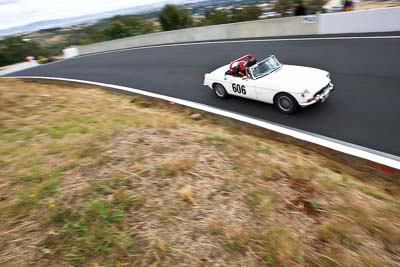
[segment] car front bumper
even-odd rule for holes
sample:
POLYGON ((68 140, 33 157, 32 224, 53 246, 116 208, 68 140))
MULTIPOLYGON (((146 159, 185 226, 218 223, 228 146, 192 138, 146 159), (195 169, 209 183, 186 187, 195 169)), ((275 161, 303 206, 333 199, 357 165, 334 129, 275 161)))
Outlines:
POLYGON ((326 101, 330 94, 334 89, 334 86, 332 82, 331 82, 326 89, 323 90, 323 92, 318 94, 314 97, 306 102, 301 102, 298 104, 302 107, 306 107, 314 104, 320 102, 322 103, 326 101))

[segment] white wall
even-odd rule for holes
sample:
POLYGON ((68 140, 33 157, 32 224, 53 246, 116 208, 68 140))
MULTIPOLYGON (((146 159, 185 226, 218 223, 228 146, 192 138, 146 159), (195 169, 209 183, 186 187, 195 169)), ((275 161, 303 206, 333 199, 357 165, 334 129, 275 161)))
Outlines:
POLYGON ((79 51, 78 50, 76 47, 70 47, 72 48, 67 48, 63 50, 64 58, 68 58, 75 57, 79 55, 79 51))
POLYGON ((279 36, 298 35, 317 34, 318 26, 316 20, 311 23, 309 21, 305 21, 303 17, 291 17, 284 18, 260 20, 247 22, 228 24, 194 28, 172 31, 155 33, 105 42, 78 47, 80 55, 112 50, 143 46, 162 44, 185 42, 190 42, 210 40, 218 40, 261 37, 279 36))
POLYGON ((4 69, 0 70, 0 76, 6 75, 15 72, 20 71, 34 67, 39 65, 39 63, 35 60, 31 60, 33 61, 25 62, 13 65, 4 69))
MULTIPOLYGON (((89 54, 106 51, 135 47, 164 44, 201 41, 224 40, 232 39, 298 35, 326 34, 343 33, 384 32, 393 31, 400 31, 400 7, 398 8, 391 8, 324 14, 313 16, 281 18, 261 20, 239 23, 194 28, 172 31, 155 33, 115 40, 77 47, 79 55, 89 54)), ((75 56, 74 52, 67 54, 75 56)))
POLYGON ((400 7, 396 8, 388 8, 347 12, 343 12, 319 15, 319 26, 318 33, 321 34, 350 33, 375 32, 381 32, 400 31, 400 7))

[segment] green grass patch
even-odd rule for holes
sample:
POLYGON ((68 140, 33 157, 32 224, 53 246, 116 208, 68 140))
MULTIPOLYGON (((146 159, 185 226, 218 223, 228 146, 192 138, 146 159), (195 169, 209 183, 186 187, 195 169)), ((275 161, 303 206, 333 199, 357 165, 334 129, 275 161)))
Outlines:
POLYGON ((93 158, 97 157, 102 154, 102 150, 97 143, 91 142, 87 142, 89 143, 84 143, 82 144, 78 147, 76 147, 77 150, 76 155, 77 159, 88 158, 93 158))
POLYGON ((255 237, 256 241, 262 248, 263 261, 265 266, 283 266, 304 265, 304 262, 302 248, 300 241, 295 238, 295 236, 283 228, 274 226, 262 233, 255 237))
POLYGON ((40 158, 37 156, 33 156, 32 159, 27 161, 26 166, 28 168, 33 168, 42 166, 44 163, 44 161, 40 158))
POLYGON ((22 138, 22 139, 26 140, 30 140, 31 139, 35 136, 36 132, 32 129, 25 129, 23 130, 22 130, 20 134, 22 138))
POLYGON ((232 253, 236 252, 243 253, 245 252, 245 247, 240 244, 237 240, 227 240, 220 243, 220 247, 224 250, 232 253))
POLYGON ((17 201, 13 204, 5 208, 4 212, 10 217, 23 218, 29 215, 34 212, 37 212, 37 209, 45 206, 45 203, 41 201, 54 196, 57 190, 58 186, 58 179, 50 179, 46 181, 41 183, 40 183, 35 186, 31 187, 23 187, 16 192, 17 201))
POLYGON ((270 192, 265 190, 252 190, 254 191, 249 191, 244 194, 244 202, 249 206, 252 211, 259 215, 266 216, 268 215, 274 204, 276 200, 276 196, 270 192))
POLYGON ((205 141, 217 147, 218 148, 224 148, 226 146, 226 142, 227 140, 222 135, 218 134, 208 134, 210 135, 206 135, 204 138, 205 141))
POLYGON ((44 163, 43 160, 36 155, 32 155, 30 160, 29 160, 23 165, 21 167, 14 175, 15 177, 15 181, 20 184, 36 184, 41 182, 47 178, 48 172, 43 166, 44 163))
POLYGON ((13 134, 18 132, 18 130, 16 126, 17 125, 13 125, 9 127, 2 127, 4 128, 2 132, 3 134, 7 134, 8 135, 13 134))
POLYGON ((167 166, 163 165, 161 166, 157 166, 156 169, 157 174, 161 176, 161 177, 165 177, 173 175, 173 172, 170 170, 169 170, 167 166))
POLYGON ((118 254, 121 255, 134 248, 135 234, 130 231, 123 231, 124 220, 128 215, 130 209, 135 207, 140 200, 123 192, 119 192, 114 195, 113 199, 109 201, 98 199, 82 204, 78 211, 67 209, 58 209, 51 214, 50 220, 56 230, 57 235, 47 240, 46 244, 50 249, 54 251, 54 255, 61 256, 66 260, 80 262, 87 262, 91 259, 99 257, 105 258, 111 253, 114 255, 118 254))
POLYGON ((46 147, 46 152, 45 150, 44 155, 54 155, 62 153, 65 149, 67 149, 64 144, 62 144, 52 143, 46 147))
POLYGON ((344 187, 348 187, 350 184, 349 178, 347 176, 343 176, 342 174, 342 179, 340 183, 340 185, 344 187))
POLYGON ((48 128, 47 132, 50 137, 56 139, 60 139, 65 137, 66 135, 71 134, 84 134, 88 132, 89 130, 86 126, 82 125, 79 125, 68 124, 64 125, 59 125, 48 128))
POLYGON ((18 99, 23 99, 28 97, 28 95, 20 94, 19 94, 15 97, 18 99))
POLYGON ((256 151, 268 154, 272 154, 272 150, 271 147, 268 146, 264 144, 259 142, 255 142, 256 150, 256 151))

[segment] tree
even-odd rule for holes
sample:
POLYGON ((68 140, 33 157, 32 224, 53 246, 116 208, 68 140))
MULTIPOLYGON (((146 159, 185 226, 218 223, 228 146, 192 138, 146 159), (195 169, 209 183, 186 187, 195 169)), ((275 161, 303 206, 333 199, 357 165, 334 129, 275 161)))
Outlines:
POLYGON ((46 51, 40 47, 40 46, 33 42, 24 41, 21 37, 16 37, 12 36, 14 37, 10 37, 0 40, 0 66, 3 66, 23 61, 24 57, 29 56, 33 56, 37 58, 41 56, 47 56, 46 51))
POLYGON ((158 15, 159 20, 163 30, 166 31, 181 29, 186 28, 192 26, 193 21, 187 10, 174 5, 166 5, 160 12, 158 15))
POLYGON ((306 3, 307 9, 310 15, 311 14, 322 13, 323 11, 323 7, 327 2, 327 0, 307 0, 306 3))
POLYGON ((279 1, 275 3, 274 9, 277 13, 281 14, 282 17, 289 16, 288 11, 290 11, 292 7, 292 3, 288 0, 277 0, 279 1))
POLYGON ((104 35, 111 40, 116 39, 127 37, 131 36, 130 35, 130 28, 123 23, 124 22, 119 21, 115 20, 117 21, 114 21, 108 26, 103 30, 104 35))
POLYGON ((226 24, 231 22, 232 21, 230 12, 228 11, 215 11, 217 12, 206 13, 205 16, 204 20, 200 23, 203 23, 203 25, 211 25, 226 24))
POLYGON ((81 44, 88 44, 92 43, 105 41, 122 38, 144 34, 149 33, 154 31, 154 27, 153 23, 144 20, 138 17, 134 16, 116 16, 109 20, 106 25, 97 28, 90 26, 84 30, 88 36, 89 34, 89 38, 81 41, 81 44))
POLYGON ((248 6, 241 9, 234 9, 232 12, 232 20, 235 22, 241 22, 246 21, 257 20, 262 13, 262 11, 259 7, 255 6, 248 6))
POLYGON ((117 16, 113 18, 113 21, 117 21, 121 22, 130 29, 130 34, 133 35, 139 35, 149 33, 154 31, 154 27, 153 23, 145 21, 145 20, 139 17, 135 16, 117 16))

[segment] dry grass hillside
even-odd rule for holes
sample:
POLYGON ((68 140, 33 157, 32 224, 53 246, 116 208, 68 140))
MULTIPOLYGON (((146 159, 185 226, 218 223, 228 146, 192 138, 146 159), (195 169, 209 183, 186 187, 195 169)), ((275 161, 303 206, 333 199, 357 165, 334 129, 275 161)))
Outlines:
POLYGON ((217 117, 205 115, 199 120, 193 120, 189 110, 170 105, 164 105, 139 97, 112 94, 102 89, 77 86, 27 82, 17 80, 1 79, 0 87, 0 266, 261 266, 400 266, 400 183, 379 177, 375 171, 363 170, 297 145, 270 138, 259 129, 258 135, 246 130, 246 124, 226 124, 217 117))

